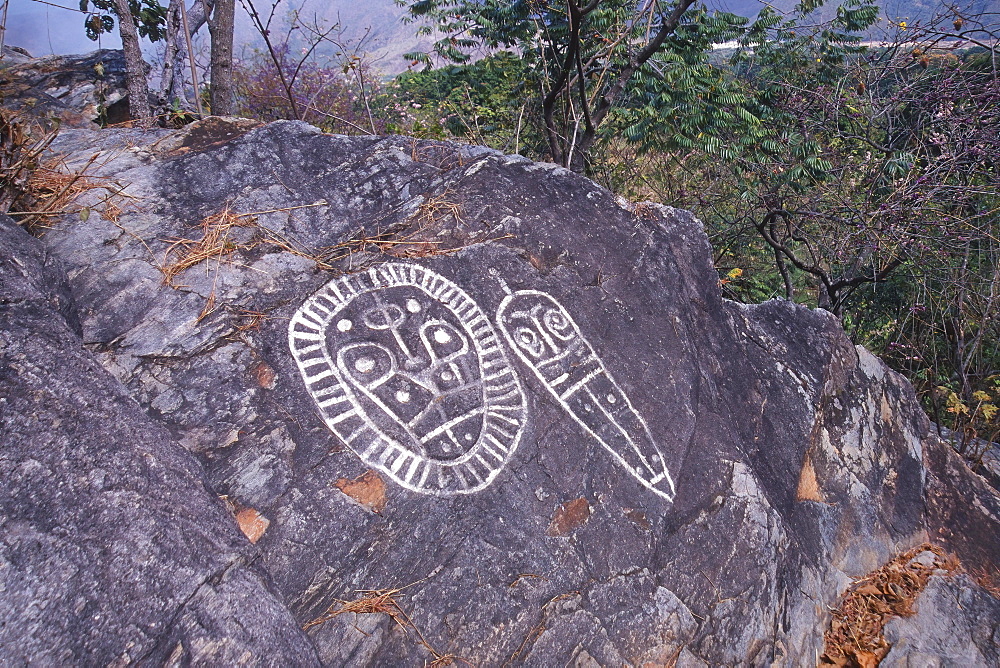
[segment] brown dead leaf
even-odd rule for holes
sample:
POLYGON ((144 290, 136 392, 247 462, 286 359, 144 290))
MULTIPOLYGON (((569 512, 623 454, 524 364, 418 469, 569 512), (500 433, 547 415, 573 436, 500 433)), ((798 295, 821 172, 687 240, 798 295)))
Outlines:
POLYGON ((585 496, 562 504, 556 511, 548 530, 548 536, 567 536, 575 529, 587 522, 592 512, 589 503, 585 496))
POLYGON ((960 571, 961 567, 957 560, 936 546, 924 543, 898 556, 878 569, 858 580, 845 593, 837 610, 833 611, 831 626, 824 634, 825 648, 820 660, 820 666, 877 666, 890 649, 882 633, 884 625, 895 616, 906 616, 913 613, 912 604, 924 589, 930 576, 938 569, 951 573, 960 571), (925 552, 933 553, 932 563, 925 565, 916 559, 925 552))
POLYGON ((651 530, 651 525, 645 513, 636 509, 624 508, 623 511, 626 517, 634 523, 641 529, 645 531, 651 530))
POLYGON ((376 471, 370 470, 355 480, 343 478, 338 479, 335 483, 336 487, 359 504, 369 509, 376 514, 380 514, 387 507, 386 485, 376 471))
POLYGON ((263 535, 269 526, 270 521, 265 517, 252 508, 243 508, 235 514, 236 521, 240 529, 252 543, 256 543, 263 535))
POLYGON ((252 374, 261 387, 267 389, 274 389, 276 385, 276 379, 277 375, 273 368, 263 361, 260 361, 252 367, 252 374))
POLYGON ((810 456, 807 452, 804 457, 799 479, 796 496, 798 501, 809 501, 824 502, 819 486, 815 470, 810 456))

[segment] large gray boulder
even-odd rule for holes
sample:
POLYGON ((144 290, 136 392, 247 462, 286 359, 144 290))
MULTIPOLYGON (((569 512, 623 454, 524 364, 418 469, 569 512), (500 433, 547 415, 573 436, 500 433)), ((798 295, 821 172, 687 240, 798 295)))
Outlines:
MULTIPOLYGON (((232 563, 262 592, 260 615, 270 614, 271 590, 326 665, 417 665, 450 655, 480 665, 805 664, 820 657, 831 610, 852 580, 927 539, 955 551, 970 571, 994 574, 1000 552, 1000 498, 930 431, 910 386, 866 350, 853 347, 832 315, 779 301, 749 307, 722 300, 705 233, 689 212, 627 202, 567 170, 479 148, 397 138, 329 136, 301 122, 256 126, 213 118, 180 132, 70 131, 52 145, 70 170, 90 163, 97 187, 76 199, 90 217, 67 216, 42 237, 43 249, 65 266, 64 320, 78 323, 82 350, 60 354, 99 362, 117 380, 90 381, 65 364, 60 373, 77 379, 66 406, 96 393, 153 435, 106 437, 103 418, 74 412, 95 443, 127 443, 146 466, 164 466, 173 478, 151 470, 153 497, 128 507, 149 520, 111 515, 87 540, 133 542, 182 497, 185 510, 153 536, 200 536, 201 571, 173 569, 172 592, 194 591, 232 563), (205 488, 228 503, 228 526, 205 488), (237 524, 254 544, 232 537, 237 524)), ((45 549, 17 562, 0 545, 12 576, 1 604, 15 634, 31 628, 30 603, 70 610, 96 590, 60 574, 89 561, 95 583, 152 578, 140 560, 114 562, 114 579, 104 556, 45 549)), ((108 494, 61 497, 57 480, 100 477, 114 454, 86 452, 45 482, 20 473, 24 494, 38 493, 38 513, 78 512, 101 518, 108 494)), ((3 440, 5 463, 64 433, 67 425, 24 418, 53 405, 22 391, 3 440)), ((131 642, 131 602, 116 611, 119 626, 91 629, 92 644, 110 657, 131 642)), ((246 600, 221 591, 199 619, 224 638, 246 600)), ((299 646, 298 630, 243 617, 244 632, 285 652, 299 646)), ((149 590, 135 597, 163 604, 145 611, 149 620, 175 628, 170 595, 149 590)), ((42 640, 55 655, 87 659, 86 650, 55 631, 42 640)), ((988 657, 982 626, 955 624, 971 631, 962 642, 988 657)), ((972 579, 958 588, 989 597, 972 579)), ((189 558, 163 548, 164 563, 189 558)), ((71 530, 57 535, 70 546, 78 535, 71 530)))
POLYGON ((238 531, 224 504, 206 488, 204 475, 195 458, 181 448, 162 425, 151 419, 81 344, 77 314, 59 262, 6 216, 0 216, 0 475, 0 652, 3 665, 95 665, 178 662, 244 663, 247 657, 267 657, 266 664, 279 665, 318 663, 315 652, 255 561, 259 556, 238 531))

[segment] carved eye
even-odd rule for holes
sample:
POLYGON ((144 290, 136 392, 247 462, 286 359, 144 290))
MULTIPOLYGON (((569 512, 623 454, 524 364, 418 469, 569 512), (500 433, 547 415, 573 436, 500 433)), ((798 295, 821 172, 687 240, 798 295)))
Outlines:
POLYGON ((421 326, 420 334, 425 347, 434 359, 448 361, 468 351, 468 342, 459 329, 448 323, 440 320, 429 320, 421 326))
POLYGON ((381 384, 395 372, 395 363, 392 353, 383 346, 367 342, 347 346, 338 352, 338 367, 364 387, 381 384))
POLYGON ((522 327, 516 330, 514 338, 518 346, 524 350, 533 357, 538 358, 542 356, 545 350, 545 346, 544 342, 533 329, 522 327))
POLYGON ((398 306, 394 304, 380 304, 365 311, 362 315, 362 319, 367 327, 373 330, 386 330, 398 327, 404 322, 406 317, 402 309, 398 306))
POLYGON ((563 340, 567 340, 574 337, 573 329, 570 321, 559 309, 549 309, 543 316, 543 322, 548 330, 557 337, 563 340))

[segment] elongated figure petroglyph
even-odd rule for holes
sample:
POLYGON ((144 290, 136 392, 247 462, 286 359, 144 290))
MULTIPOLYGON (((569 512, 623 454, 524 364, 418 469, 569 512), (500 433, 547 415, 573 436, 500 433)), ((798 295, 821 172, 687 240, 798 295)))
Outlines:
POLYGON ((523 290, 509 295, 502 301, 497 314, 497 323, 511 347, 564 409, 624 467, 646 487, 672 502, 675 495, 675 487, 661 452, 652 437, 647 424, 605 366, 564 307, 548 294, 533 290, 523 290))
POLYGON ((488 318, 465 292, 449 280, 425 268, 409 264, 389 263, 332 281, 304 303, 294 315, 289 326, 289 345, 308 389, 329 428, 366 462, 404 487, 417 492, 442 495, 472 493, 489 486, 517 447, 525 425, 525 401, 521 385, 488 318))

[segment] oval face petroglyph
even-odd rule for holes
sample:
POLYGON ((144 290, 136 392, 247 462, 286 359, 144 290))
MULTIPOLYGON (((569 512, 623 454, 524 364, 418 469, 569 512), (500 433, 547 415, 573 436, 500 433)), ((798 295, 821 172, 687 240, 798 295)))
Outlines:
POLYGON ((675 488, 662 454, 652 437, 647 424, 606 368, 590 343, 585 339, 565 308, 549 295, 540 291, 524 290, 507 296, 498 308, 497 323, 511 347, 526 366, 530 368, 557 402, 627 470, 645 486, 671 502, 675 495, 675 488))
POLYGON ((434 272, 416 265, 390 263, 332 281, 302 305, 289 325, 289 344, 304 380, 328 427, 369 465, 382 471, 402 486, 417 492, 445 495, 476 492, 490 484, 517 447, 525 424, 524 394, 492 326, 476 303, 456 285, 434 272))

